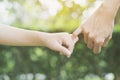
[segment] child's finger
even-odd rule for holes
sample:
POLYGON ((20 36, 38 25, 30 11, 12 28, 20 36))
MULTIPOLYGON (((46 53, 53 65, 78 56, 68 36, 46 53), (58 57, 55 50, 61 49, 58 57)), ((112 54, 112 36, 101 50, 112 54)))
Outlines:
POLYGON ((71 35, 72 39, 74 43, 74 44, 79 40, 78 36, 75 37, 72 33, 71 35))
POLYGON ((71 52, 66 48, 62 46, 58 48, 60 49, 59 50, 60 54, 64 54, 65 55, 69 58, 71 54, 71 52))
POLYGON ((71 53, 69 49, 66 48, 68 47, 63 46, 62 43, 58 42, 53 42, 56 44, 51 46, 53 47, 51 49, 55 50, 56 51, 60 52, 60 54, 66 55, 68 58, 71 54, 71 53))
POLYGON ((72 33, 74 37, 75 35, 75 37, 82 33, 82 30, 80 26, 79 28, 78 28, 72 33))
POLYGON ((64 47, 66 47, 72 54, 74 47, 74 43, 72 39, 72 37, 69 37, 68 39, 67 37, 63 43, 64 47))
POLYGON ((71 54, 70 50, 65 46, 67 45, 63 46, 62 44, 57 43, 56 48, 58 52, 59 50, 60 54, 63 54, 67 56, 68 58, 71 54))

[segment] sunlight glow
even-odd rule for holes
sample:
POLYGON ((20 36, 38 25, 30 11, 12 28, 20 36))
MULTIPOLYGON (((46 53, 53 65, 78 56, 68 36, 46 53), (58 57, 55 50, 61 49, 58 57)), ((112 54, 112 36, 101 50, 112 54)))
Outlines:
POLYGON ((10 13, 9 10, 10 9, 12 8, 12 4, 11 4, 6 0, 2 2, 0 2, 0 22, 3 23, 11 24, 15 19, 15 18, 14 14, 10 13), (9 19, 8 20, 8 18, 9 18, 9 19))
POLYGON ((62 9, 62 5, 56 0, 38 0, 41 2, 42 6, 48 10, 48 12, 51 16, 55 16, 59 10, 60 11, 62 9))
POLYGON ((81 5, 79 6, 85 7, 88 3, 88 1, 86 0, 74 0, 75 3, 81 5))
POLYGON ((70 8, 74 5, 72 4, 73 0, 66 0, 65 3, 68 8, 70 8))

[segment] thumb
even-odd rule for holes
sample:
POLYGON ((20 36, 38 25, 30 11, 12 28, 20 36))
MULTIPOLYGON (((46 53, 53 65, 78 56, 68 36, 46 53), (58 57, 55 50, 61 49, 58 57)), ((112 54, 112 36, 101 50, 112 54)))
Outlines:
POLYGON ((79 27, 72 33, 74 37, 79 36, 80 33, 81 35, 82 31, 82 27, 79 27))

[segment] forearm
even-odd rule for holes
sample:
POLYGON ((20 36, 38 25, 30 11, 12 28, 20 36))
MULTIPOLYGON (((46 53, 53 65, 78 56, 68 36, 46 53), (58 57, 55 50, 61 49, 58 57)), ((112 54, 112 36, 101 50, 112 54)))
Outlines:
POLYGON ((107 11, 108 11, 111 16, 111 17, 115 18, 117 12, 120 6, 120 0, 104 0, 102 5, 100 6, 107 11))
POLYGON ((41 40, 43 35, 42 34, 44 33, 40 32, 27 30, 17 28, 13 27, 12 27, 5 25, 0 24, 0 44, 4 45, 19 46, 38 46, 42 45, 42 40, 41 40), (40 34, 39 36, 37 35, 40 34))
POLYGON ((104 0, 103 2, 106 6, 114 8, 115 7, 119 7, 120 5, 120 0, 104 0))

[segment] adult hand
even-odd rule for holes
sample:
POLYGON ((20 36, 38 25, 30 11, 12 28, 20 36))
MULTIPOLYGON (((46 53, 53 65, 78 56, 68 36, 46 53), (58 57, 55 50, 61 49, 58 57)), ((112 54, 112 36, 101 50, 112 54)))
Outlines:
POLYGON ((100 7, 84 22, 85 23, 80 26, 82 27, 80 27, 76 30, 73 32, 73 35, 77 36, 82 32, 84 36, 84 40, 88 47, 88 48, 93 49, 94 53, 100 53, 102 47, 106 46, 111 38, 112 36, 113 29, 114 23, 114 18, 112 14, 107 10, 105 8, 104 10, 102 6, 100 7))

